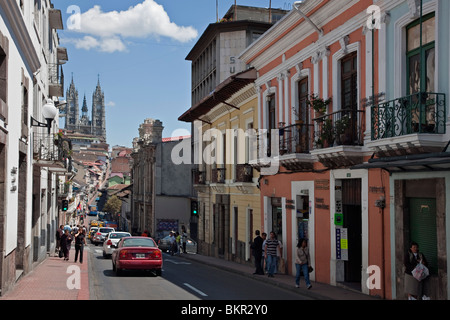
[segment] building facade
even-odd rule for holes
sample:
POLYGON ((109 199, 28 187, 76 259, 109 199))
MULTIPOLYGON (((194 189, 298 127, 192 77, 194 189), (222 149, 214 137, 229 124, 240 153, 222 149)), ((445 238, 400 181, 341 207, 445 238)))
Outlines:
POLYGON ((257 112, 253 81, 256 77, 255 70, 249 70, 246 63, 239 58, 239 54, 286 14, 286 10, 249 7, 236 5, 231 7, 222 19, 209 25, 186 58, 192 62, 192 84, 191 107, 178 120, 192 122, 192 131, 194 174, 194 187, 197 194, 199 218, 198 230, 200 249, 202 253, 240 262, 245 262, 251 259, 250 243, 256 229, 261 229, 260 208, 258 203, 257 175, 248 164, 249 152, 243 151, 237 152, 237 143, 228 144, 224 142, 237 139, 230 131, 245 133, 247 129, 254 129, 257 112), (221 146, 217 147, 208 146, 203 136, 205 132, 216 132, 209 139, 221 141, 221 146), (212 154, 204 148, 216 149, 221 156, 212 154), (207 158, 214 163, 206 162, 203 156, 204 150, 208 154, 207 158), (245 157, 238 161, 238 157, 245 157))
POLYGON ((195 161, 194 178, 194 187, 197 193, 199 222, 198 239, 200 253, 219 257, 243 263, 250 261, 252 255, 250 245, 254 237, 255 231, 262 228, 260 209, 260 195, 258 187, 259 174, 249 164, 253 147, 252 140, 254 124, 257 120, 257 103, 256 92, 253 82, 256 78, 256 72, 253 68, 239 73, 226 80, 198 104, 189 109, 179 120, 195 123, 194 157, 195 161))
POLYGON ((192 167, 190 163, 179 163, 173 159, 179 156, 174 149, 184 145, 191 146, 190 137, 184 137, 162 138, 163 126, 161 121, 148 118, 139 126, 139 136, 133 140, 133 147, 131 167, 132 187, 131 204, 132 208, 131 219, 131 232, 139 234, 146 230, 156 239, 162 238, 172 231, 180 232, 183 225, 191 235, 196 232, 197 226, 195 222, 191 220, 190 211, 192 197, 192 167))
MULTIPOLYGON (((364 293, 390 299, 405 299, 403 261, 411 241, 422 242, 423 252, 431 258, 431 288, 427 293, 434 299, 447 299, 448 285, 447 279, 448 265, 446 257, 448 245, 445 236, 449 227, 445 224, 445 177, 434 165, 417 167, 417 163, 388 165, 390 161, 408 160, 410 156, 434 159, 433 153, 443 151, 447 140, 447 105, 449 67, 447 59, 438 60, 449 55, 448 37, 441 34, 449 26, 442 17, 448 14, 448 3, 441 1, 409 1, 377 1, 375 8, 372 1, 347 1, 335 2, 310 0, 296 5, 284 19, 268 31, 240 55, 241 59, 259 72, 255 83, 258 89, 258 127, 276 133, 275 138, 261 136, 260 152, 278 165, 280 170, 261 176, 261 205, 265 230, 274 230, 283 243, 283 258, 287 260, 288 272, 294 274, 295 248, 300 238, 307 238, 315 271, 310 275, 316 281, 355 288, 364 293), (424 213, 432 213, 426 225, 424 213)), ((264 169, 264 156, 251 163, 257 168, 264 169)))
POLYGON ((30 272, 35 265, 47 257, 55 248, 55 234, 59 216, 58 200, 66 174, 70 169, 70 142, 62 136, 55 135, 58 130, 58 113, 49 125, 42 114, 43 106, 50 101, 58 107, 58 98, 63 96, 64 78, 62 66, 67 60, 67 50, 59 45, 57 30, 63 28, 60 10, 54 8, 51 1, 6 1, 1 3, 0 26, 0 128, 0 232, 0 294, 6 293, 22 275, 30 272))

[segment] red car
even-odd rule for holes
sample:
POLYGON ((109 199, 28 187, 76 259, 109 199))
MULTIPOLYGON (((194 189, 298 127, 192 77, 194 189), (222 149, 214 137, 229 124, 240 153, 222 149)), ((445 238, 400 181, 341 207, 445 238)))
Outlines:
POLYGON ((117 275, 121 274, 122 270, 150 270, 155 272, 157 276, 162 276, 162 267, 163 263, 162 256, 162 252, 158 247, 156 243, 152 238, 146 237, 123 237, 115 247, 117 248, 112 255, 112 261, 113 269, 117 275))

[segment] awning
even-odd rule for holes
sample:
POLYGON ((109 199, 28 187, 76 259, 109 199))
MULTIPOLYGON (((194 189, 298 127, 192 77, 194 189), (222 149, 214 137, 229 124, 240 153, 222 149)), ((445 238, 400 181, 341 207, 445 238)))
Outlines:
POLYGON ((205 97, 198 103, 185 112, 183 115, 178 118, 179 121, 192 122, 208 112, 213 108, 220 103, 224 103, 232 107, 236 108, 238 107, 230 105, 226 102, 231 96, 249 84, 254 82, 256 79, 256 71, 253 67, 249 69, 241 72, 228 78, 217 86, 210 94, 205 97))
POLYGON ((392 174, 392 173, 405 172, 418 172, 441 171, 450 171, 450 152, 440 152, 438 153, 430 153, 410 155, 372 159, 365 163, 353 166, 351 169, 367 169, 380 168, 385 170, 392 174))

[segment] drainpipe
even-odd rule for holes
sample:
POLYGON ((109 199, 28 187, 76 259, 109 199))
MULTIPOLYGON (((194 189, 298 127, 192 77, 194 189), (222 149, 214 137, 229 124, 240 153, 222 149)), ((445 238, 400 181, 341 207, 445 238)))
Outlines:
POLYGON ((306 14, 301 11, 300 12, 299 6, 307 0, 301 0, 299 1, 295 1, 293 5, 293 6, 296 11, 301 17, 305 19, 306 22, 313 26, 313 27, 319 35, 319 36, 323 36, 323 30, 318 28, 318 27, 306 14))

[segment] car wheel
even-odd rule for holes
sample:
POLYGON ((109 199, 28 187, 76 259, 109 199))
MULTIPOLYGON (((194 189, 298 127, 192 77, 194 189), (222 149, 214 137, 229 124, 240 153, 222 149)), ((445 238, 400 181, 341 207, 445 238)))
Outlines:
POLYGON ((121 276, 122 274, 122 269, 121 269, 116 266, 115 270, 116 274, 116 276, 121 276))

